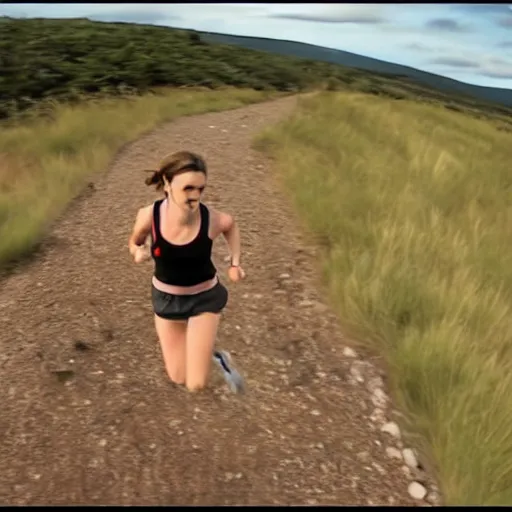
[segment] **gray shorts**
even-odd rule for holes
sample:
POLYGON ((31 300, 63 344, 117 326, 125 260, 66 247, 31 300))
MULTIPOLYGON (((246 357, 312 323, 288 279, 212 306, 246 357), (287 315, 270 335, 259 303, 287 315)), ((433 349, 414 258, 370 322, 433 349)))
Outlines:
POLYGON ((228 291, 219 281, 214 287, 206 291, 191 295, 175 295, 163 292, 157 289, 152 285, 152 302, 154 313, 159 317, 170 320, 186 320, 191 317, 199 315, 203 313, 219 313, 226 307, 228 300, 228 291))

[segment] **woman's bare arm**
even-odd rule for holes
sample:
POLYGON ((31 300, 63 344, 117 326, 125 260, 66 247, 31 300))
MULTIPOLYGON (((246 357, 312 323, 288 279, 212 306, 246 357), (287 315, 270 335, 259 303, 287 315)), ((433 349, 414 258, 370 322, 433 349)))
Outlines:
POLYGON ((139 248, 143 247, 148 236, 151 232, 152 226, 152 211, 153 205, 149 205, 138 210, 133 229, 128 244, 130 253, 133 257, 139 248))
POLYGON ((241 239, 239 227, 232 215, 227 213, 214 210, 210 208, 211 216, 211 222, 210 237, 213 239, 222 234, 227 242, 230 252, 232 266, 240 266, 241 246, 241 239))

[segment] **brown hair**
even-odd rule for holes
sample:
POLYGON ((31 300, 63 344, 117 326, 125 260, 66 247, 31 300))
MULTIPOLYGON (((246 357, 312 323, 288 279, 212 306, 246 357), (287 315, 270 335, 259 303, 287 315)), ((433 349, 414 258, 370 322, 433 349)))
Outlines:
POLYGON ((180 151, 167 155, 160 163, 160 164, 156 170, 146 170, 146 172, 150 172, 153 174, 145 180, 147 186, 156 185, 157 190, 162 189, 164 185, 164 176, 170 183, 175 176, 184 172, 192 171, 201 172, 207 175, 207 167, 203 158, 197 154, 187 151, 180 151))

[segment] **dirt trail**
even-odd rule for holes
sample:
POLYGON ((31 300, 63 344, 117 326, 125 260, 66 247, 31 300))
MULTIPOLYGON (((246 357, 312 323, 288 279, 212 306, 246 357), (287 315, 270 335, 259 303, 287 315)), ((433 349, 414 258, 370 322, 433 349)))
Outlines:
POLYGON ((51 233, 46 251, 34 262, 0 283, 0 406, 0 504, 152 504, 419 504, 407 495, 408 480, 401 463, 385 454, 391 436, 372 426, 371 392, 350 380, 351 359, 343 355, 344 342, 334 319, 318 292, 314 250, 302 236, 292 211, 273 181, 268 161, 249 147, 253 134, 291 112, 297 100, 289 98, 236 110, 184 118, 160 128, 125 148, 87 194, 75 202, 51 233), (211 170, 206 202, 234 213, 243 231, 243 262, 249 278, 242 284, 231 285, 225 277, 227 250, 221 241, 215 245, 215 259, 231 295, 219 335, 219 345, 233 352, 248 384, 248 393, 242 400, 228 393, 215 369, 214 385, 201 394, 191 395, 171 385, 166 378, 154 330, 150 301, 151 264, 135 266, 125 247, 137 208, 154 200, 157 195, 143 183, 145 175, 138 170, 153 164, 165 153, 184 148, 204 154, 211 170), (270 219, 275 227, 266 230, 270 219))

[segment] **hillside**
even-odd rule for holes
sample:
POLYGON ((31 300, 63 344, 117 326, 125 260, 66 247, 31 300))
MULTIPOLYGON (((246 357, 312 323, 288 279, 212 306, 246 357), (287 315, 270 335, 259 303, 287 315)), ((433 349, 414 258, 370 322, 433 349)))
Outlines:
POLYGON ((7 118, 50 100, 69 101, 80 99, 85 95, 118 95, 130 92, 141 93, 163 86, 184 87, 193 86, 214 89, 225 86, 294 92, 326 87, 331 90, 354 90, 393 98, 440 103, 450 109, 462 110, 477 117, 494 117, 504 124, 509 123, 512 109, 477 100, 469 96, 448 94, 403 78, 355 69, 317 60, 280 55, 241 47, 234 44, 241 38, 232 38, 229 45, 209 41, 219 36, 213 34, 205 35, 192 31, 137 24, 96 22, 85 19, 14 19, 3 17, 0 21, 3 36, 0 42, 0 118, 7 118))
POLYGON ((212 43, 235 45, 256 50, 267 51, 275 54, 293 56, 327 62, 353 68, 374 72, 410 78, 425 85, 451 93, 468 95, 478 99, 512 107, 512 90, 508 89, 478 86, 465 83, 452 79, 413 68, 347 52, 298 42, 211 33, 203 32, 201 36, 202 40, 212 43))

